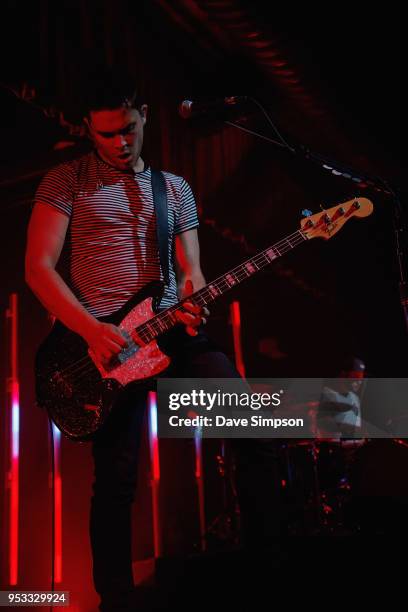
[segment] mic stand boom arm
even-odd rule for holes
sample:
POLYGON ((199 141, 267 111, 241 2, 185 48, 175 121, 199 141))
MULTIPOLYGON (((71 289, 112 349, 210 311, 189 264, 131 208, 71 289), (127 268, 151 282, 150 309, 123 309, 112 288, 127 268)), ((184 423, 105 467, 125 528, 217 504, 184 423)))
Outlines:
POLYGON ((258 132, 251 130, 231 121, 224 121, 229 125, 257 137, 267 141, 276 146, 287 149, 294 155, 299 155, 318 164, 322 168, 337 176, 341 176, 359 186, 365 188, 370 188, 389 197, 393 205, 393 223, 395 238, 396 257, 398 264, 400 301, 406 328, 408 333, 408 286, 405 261, 408 262, 408 254, 404 252, 404 245, 408 244, 408 231, 400 199, 395 189, 390 186, 386 179, 380 177, 368 175, 353 168, 344 166, 338 162, 311 150, 303 145, 290 145, 284 141, 278 141, 258 132))

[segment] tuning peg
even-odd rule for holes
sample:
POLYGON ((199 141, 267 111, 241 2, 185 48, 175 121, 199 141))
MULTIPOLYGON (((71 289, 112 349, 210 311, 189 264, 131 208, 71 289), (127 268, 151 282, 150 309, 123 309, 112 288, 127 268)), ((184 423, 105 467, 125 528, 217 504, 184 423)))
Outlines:
POLYGON ((353 207, 357 210, 361 208, 361 205, 359 201, 357 200, 355 200, 353 204, 353 207))
POLYGON ((330 223, 331 221, 331 220, 330 216, 326 213, 327 214, 323 215, 323 219, 326 224, 330 223))
POLYGON ((341 216, 345 215, 345 211, 346 212, 343 206, 340 206, 337 210, 338 214, 341 216))

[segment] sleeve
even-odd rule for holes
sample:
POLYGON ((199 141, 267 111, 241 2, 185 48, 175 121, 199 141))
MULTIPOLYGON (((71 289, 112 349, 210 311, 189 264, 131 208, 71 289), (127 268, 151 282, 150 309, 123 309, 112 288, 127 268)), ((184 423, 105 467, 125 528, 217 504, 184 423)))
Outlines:
POLYGON ((61 164, 48 172, 42 180, 36 192, 34 200, 34 205, 39 202, 48 204, 63 213, 69 217, 71 216, 75 190, 75 177, 73 169, 69 164, 61 164))
POLYGON ((319 411, 323 414, 329 415, 333 415, 350 411, 353 407, 349 400, 344 396, 340 395, 333 390, 329 388, 325 387, 322 391, 319 407, 319 411))
POLYGON ((198 227, 199 225, 196 203, 193 193, 189 184, 182 178, 180 189, 180 199, 178 213, 175 220, 174 235, 198 227))

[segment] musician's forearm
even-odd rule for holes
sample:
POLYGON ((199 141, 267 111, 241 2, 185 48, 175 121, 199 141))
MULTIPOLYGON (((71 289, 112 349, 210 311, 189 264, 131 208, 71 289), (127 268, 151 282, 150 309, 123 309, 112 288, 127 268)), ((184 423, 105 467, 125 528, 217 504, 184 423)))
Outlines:
POLYGON ((197 291, 206 285, 206 281, 201 271, 201 270, 194 273, 188 274, 179 274, 177 280, 178 295, 180 299, 182 298, 186 283, 186 281, 191 280, 193 287, 193 292, 197 291))
POLYGON ((97 321, 80 303, 61 277, 54 269, 45 266, 30 270, 26 274, 26 281, 33 292, 49 312, 55 316, 69 328, 82 336, 86 335, 86 331, 97 321))

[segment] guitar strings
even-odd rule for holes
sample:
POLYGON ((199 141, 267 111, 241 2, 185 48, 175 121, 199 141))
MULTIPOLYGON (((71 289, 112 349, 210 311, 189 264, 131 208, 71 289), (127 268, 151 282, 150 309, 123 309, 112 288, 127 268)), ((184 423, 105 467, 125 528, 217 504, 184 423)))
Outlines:
MULTIPOLYGON (((73 380, 79 380, 93 370, 96 366, 90 357, 87 355, 68 367, 60 372, 66 374, 73 380), (68 373, 69 369, 73 371, 68 373), (73 369, 76 365, 76 369, 72 370, 73 369)), ((176 305, 157 315, 148 321, 147 324, 151 325, 153 321, 169 317, 169 311, 175 312, 179 306, 176 305)), ((147 332, 147 337, 144 331, 145 323, 135 330, 139 335, 143 341, 151 341, 157 334, 152 335, 147 332)), ((218 285, 221 290, 231 288, 229 284, 226 280, 223 280, 224 275, 222 275, 219 282, 217 278, 211 285, 218 285), (221 287, 220 283, 224 283, 225 287, 221 287)), ((237 278, 239 283, 246 278, 247 274, 243 272, 242 268, 242 265, 235 267, 235 271, 242 269, 241 273, 235 273, 236 278, 237 278)), ((253 262, 257 267, 257 263, 262 263, 265 257, 265 252, 262 252, 249 261, 253 262)), ((299 241, 300 236, 299 235, 295 245, 288 244, 291 249, 305 239, 302 234, 302 237, 299 241)), ((291 237, 283 241, 278 244, 287 243, 291 237)), ((270 263, 269 258, 264 264, 270 263)), ((230 274, 234 274, 234 270, 231 270, 230 274)), ((165 323, 165 329, 167 332, 167 327, 165 323)), ((295 235, 300 233, 298 230, 295 235)), ((275 248, 277 250, 276 245, 275 248)))
MULTIPOLYGON (((96 366, 91 358, 87 355, 61 371, 61 374, 67 374, 73 380, 73 376, 79 381, 82 377, 92 371, 96 366)), ((146 334, 143 328, 147 325, 151 325, 155 321, 169 316, 169 311, 175 312, 180 307, 176 305, 160 313, 136 329, 135 330, 144 342, 150 342, 157 334, 151 335, 151 332, 146 334)), ((305 237, 298 230, 296 233, 277 244, 287 246, 287 244, 292 237, 298 235, 298 237, 295 244, 289 244, 289 248, 279 254, 282 255, 290 249, 304 241, 305 237)), ((211 283, 211 285, 219 285, 222 291, 231 287, 227 281, 223 279, 223 275, 211 283), (221 281, 226 287, 220 286, 221 281)), ((256 265, 261 262, 266 257, 264 251, 245 263, 253 263, 256 265)), ((235 275, 239 282, 247 278, 247 274, 242 271, 238 274, 237 272, 235 275)), ((242 264, 231 270, 230 274, 234 274, 234 270, 242 269, 242 264)), ((262 262, 266 265, 271 262, 268 258, 267 262, 262 262)), ((278 250, 276 245, 270 249, 278 250)), ((210 299, 213 296, 209 295, 210 299)), ((207 301, 203 303, 208 303, 208 299, 207 301)))
MULTIPOLYGON (((259 263, 263 263, 260 269, 273 261, 266 256, 266 252, 270 250, 277 252, 279 257, 284 254, 302 242, 307 239, 300 229, 296 232, 245 262, 237 266, 228 273, 236 277, 238 283, 248 277, 247 273, 243 271, 243 265, 253 263, 257 268, 259 263)), ((171 325, 175 323, 172 318, 173 313, 179 309, 180 305, 174 305, 143 323, 134 330, 143 342, 149 342, 158 335, 154 328, 154 324, 163 321, 165 327, 164 331, 168 331, 167 325, 163 319, 170 318, 171 325), (148 328, 153 326, 153 336, 148 328)), ((97 367, 89 355, 87 355, 63 369, 60 373, 70 377, 73 382, 81 379, 97 367)), ((221 291, 232 288, 225 279, 225 273, 209 284, 212 286, 218 286, 221 291), (221 287, 221 283, 226 286, 221 287)), ((198 294, 204 290, 208 293, 208 298, 203 303, 203 305, 215 299, 211 294, 208 286, 197 292, 198 294)), ((185 299, 191 298, 194 299, 194 294, 185 299)))

